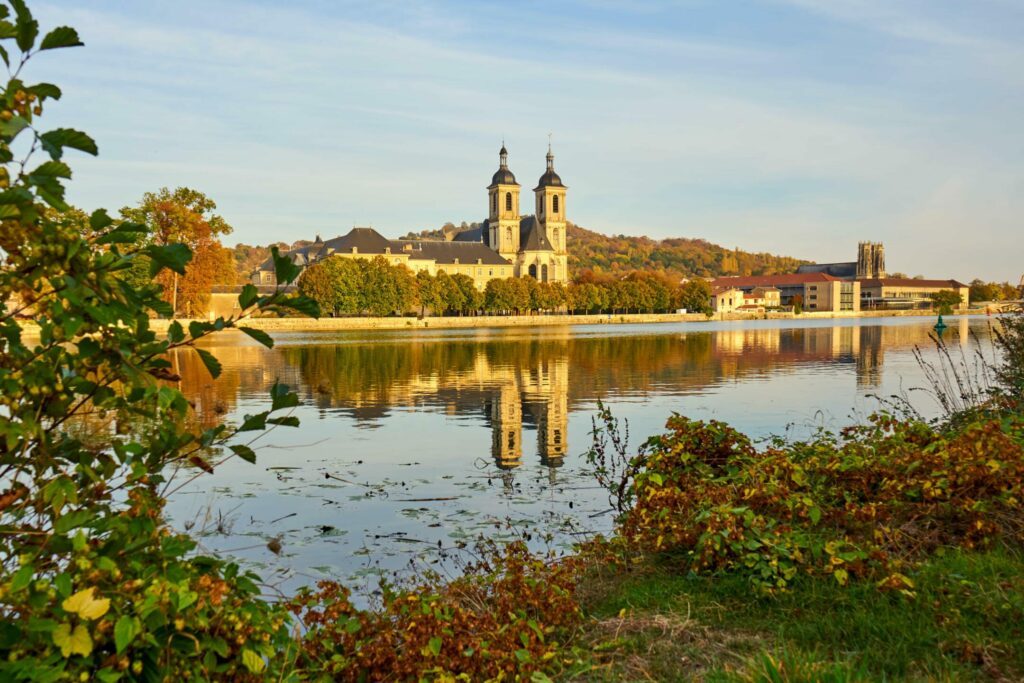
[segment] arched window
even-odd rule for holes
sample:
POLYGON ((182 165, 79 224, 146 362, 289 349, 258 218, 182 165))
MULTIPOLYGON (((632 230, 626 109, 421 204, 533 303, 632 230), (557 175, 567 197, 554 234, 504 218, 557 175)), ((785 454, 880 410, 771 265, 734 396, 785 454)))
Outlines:
POLYGON ((507 227, 506 232, 506 239, 510 246, 511 246, 513 236, 512 235, 512 229, 511 227, 507 227))
POLYGON ((548 282, 548 265, 544 264, 541 269, 541 282, 548 282))
POLYGON ((492 214, 496 214, 497 210, 497 193, 493 193, 495 194, 492 194, 492 214))
POLYGON ((559 199, 558 195, 554 195, 553 198, 553 213, 557 214, 559 211, 559 199))
POLYGON ((536 264, 531 264, 528 269, 528 272, 529 276, 535 279, 537 278, 537 269, 536 264))
POLYGON ((559 230, 556 228, 553 229, 552 237, 556 247, 558 246, 559 230))
POLYGON ((505 211, 512 211, 512 196, 510 192, 506 193, 505 200, 505 211))

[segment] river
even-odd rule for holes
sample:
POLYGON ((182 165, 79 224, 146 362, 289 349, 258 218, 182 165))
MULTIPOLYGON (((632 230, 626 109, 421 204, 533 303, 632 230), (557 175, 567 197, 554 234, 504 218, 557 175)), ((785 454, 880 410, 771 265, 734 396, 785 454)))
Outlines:
MULTIPOLYGON (((199 423, 207 425, 269 408, 268 389, 278 380, 298 390, 300 428, 278 428, 258 441, 256 465, 234 458, 179 488, 169 501, 171 521, 197 536, 204 549, 237 557, 286 593, 321 578, 342 579, 364 596, 372 593, 380 576, 428 567, 455 572, 462 547, 481 534, 502 539, 528 535, 533 546, 567 550, 574 540, 611 527, 608 498, 588 474, 584 455, 591 442, 592 419, 600 400, 628 424, 633 447, 660 430, 673 411, 694 418, 724 420, 754 437, 805 437, 820 428, 835 429, 860 420, 879 407, 878 397, 905 396, 927 417, 939 412, 912 352, 917 345, 929 359, 936 356, 929 335, 933 321, 925 318, 730 322, 464 330, 274 334, 275 348, 267 350, 239 333, 224 334, 204 345, 223 362, 223 377, 212 382, 193 351, 178 352, 174 361, 199 423)), ((975 348, 991 349, 988 319, 951 318, 945 336, 957 359, 962 348, 971 364, 975 348)), ((174 483, 186 482, 193 473, 178 472, 174 483)))

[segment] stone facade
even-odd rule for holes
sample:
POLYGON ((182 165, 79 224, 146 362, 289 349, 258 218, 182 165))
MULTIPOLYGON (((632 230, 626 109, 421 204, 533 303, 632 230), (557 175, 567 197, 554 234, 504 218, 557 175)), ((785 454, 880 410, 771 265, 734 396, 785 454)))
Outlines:
POLYGON ((860 242, 858 245, 858 258, 856 268, 856 279, 877 279, 886 277, 885 262, 884 245, 880 243, 868 242, 860 242))

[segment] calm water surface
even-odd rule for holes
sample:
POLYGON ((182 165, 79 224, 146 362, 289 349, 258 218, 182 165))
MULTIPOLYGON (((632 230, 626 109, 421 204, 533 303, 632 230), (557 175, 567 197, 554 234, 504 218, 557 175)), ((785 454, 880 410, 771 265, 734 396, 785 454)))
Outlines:
MULTIPOLYGON (((695 418, 724 420, 757 438, 780 433, 799 439, 820 427, 837 428, 859 420, 879 406, 876 397, 908 392, 921 412, 934 414, 937 408, 925 393, 911 391, 926 384, 911 352, 916 344, 930 354, 931 319, 888 318, 841 321, 775 321, 510 329, 274 334, 276 346, 268 351, 242 335, 223 335, 208 346, 224 364, 223 377, 213 383, 192 351, 176 356, 184 392, 195 402, 198 419, 210 423, 268 409, 268 391, 276 379, 298 389, 300 428, 280 428, 260 439, 256 466, 234 458, 182 488, 171 498, 170 513, 175 523, 199 536, 204 548, 240 557, 286 591, 324 577, 340 578, 369 593, 380 575, 426 564, 450 570, 458 547, 482 533, 507 538, 509 520, 537 546, 568 547, 575 538, 609 528, 608 499, 586 472, 585 453, 598 400, 628 422, 633 446, 659 431, 672 411, 695 418), (271 538, 281 541, 280 555, 266 548, 271 538)), ((951 319, 946 341, 961 343, 972 330, 986 343, 990 332, 986 319, 951 319)))

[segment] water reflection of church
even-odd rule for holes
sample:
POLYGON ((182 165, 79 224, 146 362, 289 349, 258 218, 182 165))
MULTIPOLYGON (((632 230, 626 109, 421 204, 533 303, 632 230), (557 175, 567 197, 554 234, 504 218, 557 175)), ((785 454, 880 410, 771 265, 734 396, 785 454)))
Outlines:
POLYGON ((508 380, 497 387, 489 401, 489 417, 492 434, 492 455, 498 467, 505 469, 519 467, 522 459, 522 437, 524 422, 535 425, 537 437, 537 452, 543 465, 559 467, 566 453, 566 441, 568 418, 568 358, 562 357, 540 360, 531 366, 510 371, 508 380))

